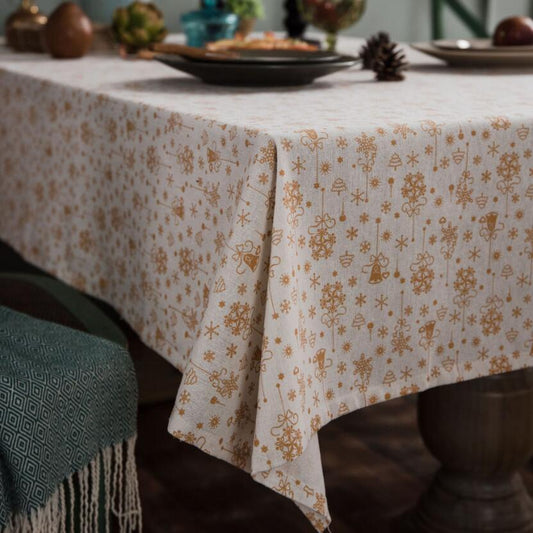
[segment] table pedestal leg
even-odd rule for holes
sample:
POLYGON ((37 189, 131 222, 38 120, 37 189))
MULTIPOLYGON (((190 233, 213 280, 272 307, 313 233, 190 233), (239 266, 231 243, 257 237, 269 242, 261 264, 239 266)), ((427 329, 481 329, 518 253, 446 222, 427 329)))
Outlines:
POLYGON ((442 464, 427 491, 421 498, 416 508, 401 519, 396 531, 409 533, 533 533, 533 503, 524 486, 518 471, 533 454, 533 368, 431 389, 420 394, 418 410, 420 431, 428 448, 442 464))

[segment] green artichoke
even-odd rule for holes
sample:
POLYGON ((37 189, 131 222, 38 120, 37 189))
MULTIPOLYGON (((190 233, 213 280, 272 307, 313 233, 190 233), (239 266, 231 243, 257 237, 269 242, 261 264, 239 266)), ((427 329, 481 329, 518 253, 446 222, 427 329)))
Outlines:
POLYGON ((148 47, 151 43, 160 42, 165 38, 168 32, 165 27, 162 12, 152 3, 147 3, 135 1, 126 7, 119 7, 114 12, 112 25, 114 33, 118 41, 126 46, 129 52, 133 52, 148 47))

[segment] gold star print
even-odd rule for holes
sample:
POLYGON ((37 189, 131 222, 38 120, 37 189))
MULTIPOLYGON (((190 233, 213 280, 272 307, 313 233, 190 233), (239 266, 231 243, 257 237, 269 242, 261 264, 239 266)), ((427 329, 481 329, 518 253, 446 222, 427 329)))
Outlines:
POLYGON ((214 325, 212 321, 211 320, 210 324, 205 326, 205 331, 204 335, 209 337, 210 340, 212 340, 214 336, 219 336, 219 331, 220 325, 214 325))
POLYGON ((376 302, 375 307, 378 308, 378 306, 380 310, 383 310, 383 308, 388 306, 388 297, 382 295, 374 301, 376 302))

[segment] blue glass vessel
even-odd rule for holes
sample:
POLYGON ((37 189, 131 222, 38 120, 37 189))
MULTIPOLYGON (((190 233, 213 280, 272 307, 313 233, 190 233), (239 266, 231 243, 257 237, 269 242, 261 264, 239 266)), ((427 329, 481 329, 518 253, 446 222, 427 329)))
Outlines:
POLYGON ((187 39, 187 45, 197 47, 203 47, 206 43, 222 39, 233 38, 238 26, 239 20, 238 16, 217 7, 217 0, 203 0, 201 9, 187 13, 181 16, 181 23, 187 39))

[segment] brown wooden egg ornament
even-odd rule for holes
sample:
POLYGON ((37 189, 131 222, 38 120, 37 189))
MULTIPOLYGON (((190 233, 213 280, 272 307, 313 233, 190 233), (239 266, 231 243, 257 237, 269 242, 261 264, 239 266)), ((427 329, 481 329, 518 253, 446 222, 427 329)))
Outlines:
POLYGON ((493 35, 493 44, 496 46, 516 46, 533 45, 533 19, 526 16, 514 16, 502 20, 497 26, 493 35))
POLYGON ((81 57, 87 53, 91 45, 93 37, 93 29, 91 21, 79 6, 72 2, 64 2, 58 6, 54 12, 50 15, 44 31, 44 37, 47 50, 54 58, 69 59, 81 57))

